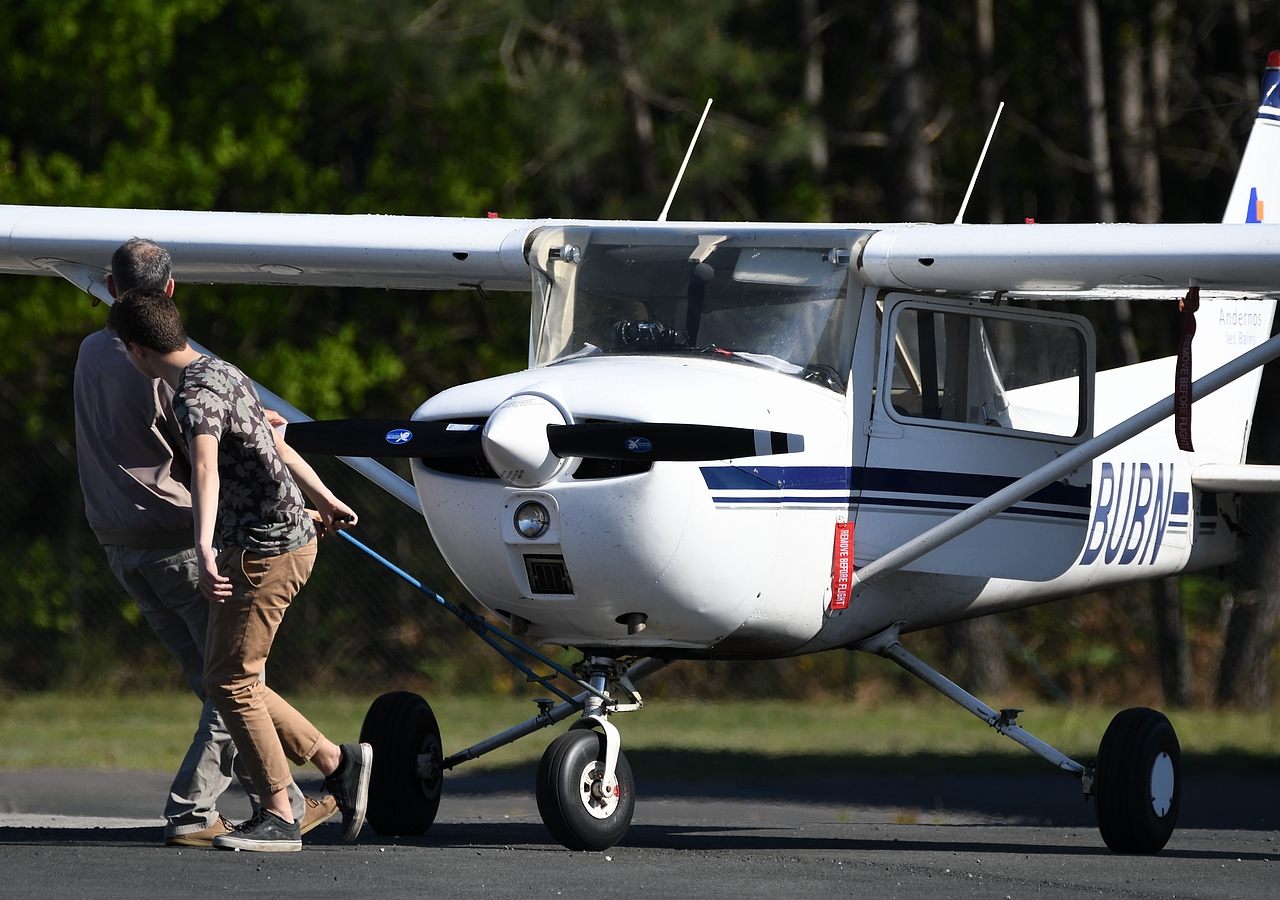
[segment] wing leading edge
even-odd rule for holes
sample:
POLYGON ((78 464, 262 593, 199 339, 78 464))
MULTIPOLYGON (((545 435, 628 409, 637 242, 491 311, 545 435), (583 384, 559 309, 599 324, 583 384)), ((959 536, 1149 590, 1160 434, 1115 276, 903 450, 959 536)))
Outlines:
MULTIPOLYGON (((104 271, 116 246, 133 236, 147 237, 165 245, 173 255, 175 277, 181 282, 346 286, 416 289, 530 290, 530 275, 524 252, 531 232, 553 220, 481 219, 363 215, 291 214, 0 206, 0 270, 2 274, 52 274, 74 265, 104 271)), ((1066 292, 1100 298, 1153 296, 1183 290, 1192 278, 1207 290, 1280 294, 1280 229, 1246 225, 866 225, 857 228, 874 232, 861 249, 857 267, 864 283, 890 289, 959 292, 1066 292)), ((685 234, 714 226, 710 223, 681 222, 658 225, 685 234)), ((755 222, 754 230, 834 227, 755 222)), ((573 222, 603 229, 635 223, 573 222)))
POLYGON ((531 277, 523 255, 526 236, 539 222, 532 220, 442 218, 369 215, 326 215, 14 206, 0 206, 0 272, 14 274, 55 274, 53 268, 64 263, 108 269, 112 252, 125 240, 137 236, 159 241, 172 253, 175 277, 182 282, 348 286, 418 289, 446 289, 481 286, 490 290, 528 291, 531 277))
POLYGON ((1280 228, 1215 224, 1070 224, 1066 225, 924 225, 890 227, 871 236, 863 250, 859 268, 865 282, 879 287, 912 290, 966 292, 1103 292, 1097 296, 1136 296, 1185 290, 1192 278, 1206 289, 1270 294, 1280 291, 1280 228))

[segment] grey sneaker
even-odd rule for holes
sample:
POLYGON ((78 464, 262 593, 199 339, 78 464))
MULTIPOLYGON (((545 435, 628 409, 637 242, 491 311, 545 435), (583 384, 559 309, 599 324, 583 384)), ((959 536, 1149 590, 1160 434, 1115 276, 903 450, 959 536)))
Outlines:
POLYGON ((338 768, 324 780, 325 787, 336 801, 343 818, 344 840, 352 842, 357 839, 365 819, 372 763, 373 747, 367 743, 340 745, 342 760, 338 768))
POLYGON ((289 823, 270 811, 260 810, 254 817, 235 827, 234 831, 215 837, 212 842, 214 849, 268 852, 281 852, 300 851, 302 847, 300 825, 297 821, 289 823))

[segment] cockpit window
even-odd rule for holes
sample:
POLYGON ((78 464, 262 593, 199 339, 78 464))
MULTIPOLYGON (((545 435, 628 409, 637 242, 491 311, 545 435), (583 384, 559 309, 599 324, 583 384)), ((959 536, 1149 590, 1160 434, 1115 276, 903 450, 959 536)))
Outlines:
POLYGON ((1057 318, 1036 318, 1034 313, 992 312, 980 315, 966 309, 948 310, 900 305, 894 319, 890 397, 893 412, 902 419, 928 419, 992 429, 1009 429, 1062 437, 1082 436, 1088 423, 1085 387, 1087 352, 1084 334, 1079 325, 1057 318))
MULTIPOLYGON (((856 310, 850 312, 849 285, 851 250, 863 233, 834 230, 740 231, 713 228, 683 231, 667 228, 604 227, 543 229, 529 251, 535 274, 531 364, 546 365, 570 359, 609 354, 688 355, 766 368, 843 392, 850 371, 856 310)), ((861 298, 860 286, 854 286, 855 301, 861 298)))

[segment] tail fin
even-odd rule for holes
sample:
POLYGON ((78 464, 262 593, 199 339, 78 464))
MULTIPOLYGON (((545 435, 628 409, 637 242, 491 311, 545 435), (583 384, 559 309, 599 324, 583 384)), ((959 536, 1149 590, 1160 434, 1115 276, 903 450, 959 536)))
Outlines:
POLYGON ((1223 223, 1267 223, 1280 224, 1280 51, 1272 51, 1269 55, 1262 85, 1262 100, 1223 218, 1223 223))

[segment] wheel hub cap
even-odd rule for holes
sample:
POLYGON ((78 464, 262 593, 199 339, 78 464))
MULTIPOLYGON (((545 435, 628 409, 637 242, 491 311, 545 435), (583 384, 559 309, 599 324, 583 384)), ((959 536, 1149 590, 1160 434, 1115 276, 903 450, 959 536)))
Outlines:
POLYGON ((1172 760, 1167 753, 1161 752, 1156 758, 1153 764, 1150 782, 1150 795, 1153 809, 1157 817, 1163 818, 1170 810, 1175 787, 1175 775, 1172 760))
POLYGON ((598 819, 606 819, 613 815, 618 805, 618 781, 615 774, 607 780, 602 779, 603 767, 598 761, 593 760, 584 769, 578 781, 580 786, 580 798, 585 808, 590 815, 598 819))

